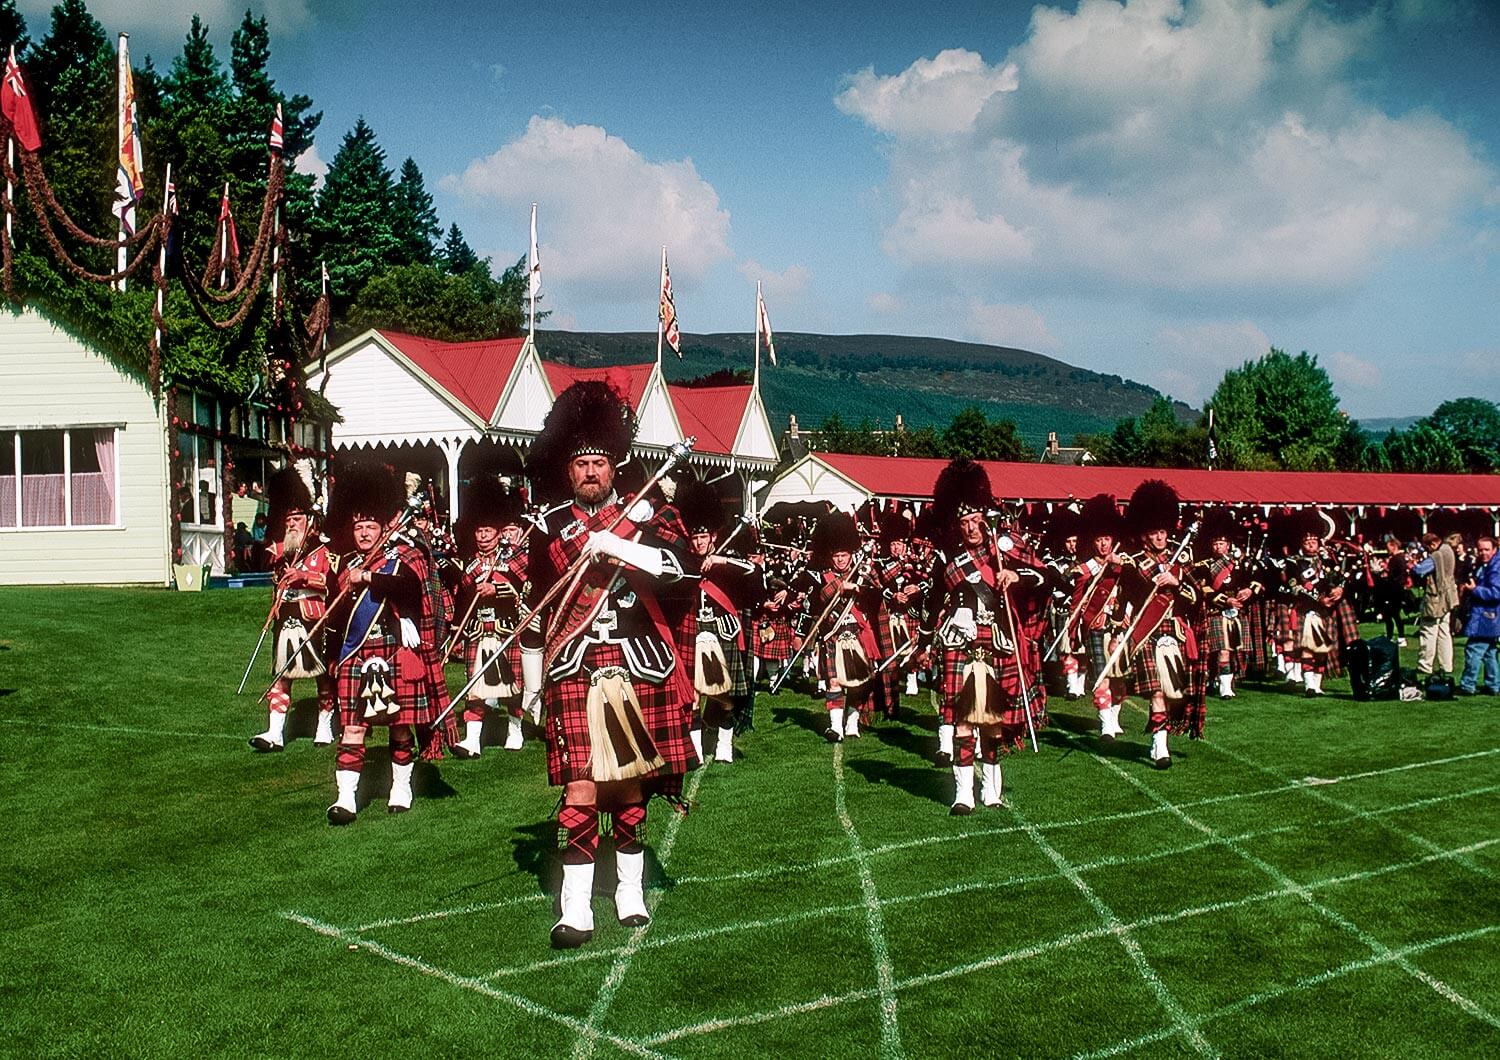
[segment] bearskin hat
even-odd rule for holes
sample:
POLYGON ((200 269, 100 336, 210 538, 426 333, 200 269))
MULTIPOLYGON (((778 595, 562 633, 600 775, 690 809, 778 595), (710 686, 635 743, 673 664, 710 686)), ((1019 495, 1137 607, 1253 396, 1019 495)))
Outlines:
POLYGON ((268 501, 267 528, 270 538, 281 538, 286 518, 295 512, 310 513, 314 510, 314 497, 308 480, 304 477, 303 468, 296 465, 289 465, 271 475, 265 487, 268 501))
POLYGON ((970 459, 956 459, 945 466, 938 476, 933 488, 933 524, 938 533, 951 543, 956 538, 958 520, 964 515, 976 512, 986 512, 995 507, 996 503, 987 474, 979 464, 970 459))
POLYGON ((1060 550, 1066 539, 1070 537, 1081 538, 1082 521, 1080 515, 1069 507, 1060 505, 1053 510, 1048 519, 1045 530, 1045 537, 1050 547, 1060 550))
POLYGON ((714 487, 688 473, 678 482, 672 502, 689 534, 705 533, 718 533, 723 525, 725 517, 723 502, 714 487))
POLYGON ((913 529, 913 523, 908 513, 904 510, 887 510, 881 514, 879 522, 879 535, 882 541, 888 543, 894 541, 911 539, 913 529))
POLYGON ((1302 538, 1310 534, 1324 541, 1334 534, 1336 527, 1331 518, 1316 507, 1308 507, 1298 511, 1292 512, 1288 523, 1293 539, 1291 544, 1294 549, 1300 546, 1302 538))
POLYGON ((1121 538, 1124 528, 1115 497, 1105 493, 1100 493, 1087 499, 1083 504, 1078 518, 1080 538, 1092 541, 1095 537, 1109 536, 1117 541, 1121 538))
POLYGON ((527 462, 527 473, 545 501, 563 500, 568 495, 567 465, 574 457, 593 454, 606 456, 617 467, 626 461, 636 431, 636 418, 629 405, 614 388, 604 381, 590 380, 573 383, 559 395, 546 417, 541 430, 532 446, 527 462))
POLYGON ((1232 543, 1244 544, 1245 530, 1241 522, 1229 507, 1222 505, 1214 505, 1205 509, 1194 544, 1194 551, 1199 556, 1205 558, 1212 554, 1212 542, 1219 538, 1226 538, 1232 543))
POLYGON ((834 552, 842 551, 855 552, 860 546, 860 538, 857 526, 852 516, 840 511, 832 511, 819 519, 812 536, 812 563, 816 566, 826 566, 834 552))
POLYGON ((1132 494, 1128 508, 1128 521, 1131 533, 1144 534, 1154 530, 1176 531, 1179 523, 1180 499, 1175 490, 1163 480, 1151 479, 1142 482, 1132 494))
POLYGON ((507 489, 497 476, 488 473, 474 476, 461 495, 460 517, 454 529, 459 542, 467 542, 474 529, 481 526, 500 527, 523 524, 524 506, 520 493, 507 489))
POLYGON ((332 494, 327 520, 328 530, 341 550, 352 548, 352 527, 357 518, 372 519, 384 524, 401 511, 405 502, 404 482, 390 466, 375 460, 352 460, 337 467, 333 475, 332 494))

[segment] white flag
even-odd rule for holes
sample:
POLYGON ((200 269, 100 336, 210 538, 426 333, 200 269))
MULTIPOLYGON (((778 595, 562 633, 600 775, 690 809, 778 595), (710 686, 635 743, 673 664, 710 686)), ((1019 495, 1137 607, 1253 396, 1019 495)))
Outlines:
POLYGON ((777 364, 772 332, 765 304, 758 285, 757 294, 757 324, 758 332, 762 335, 769 358, 773 366, 777 364))
POLYGON ((531 209, 530 229, 530 243, 528 263, 528 295, 534 301, 541 291, 541 265, 539 255, 537 232, 537 208, 534 202, 531 209))

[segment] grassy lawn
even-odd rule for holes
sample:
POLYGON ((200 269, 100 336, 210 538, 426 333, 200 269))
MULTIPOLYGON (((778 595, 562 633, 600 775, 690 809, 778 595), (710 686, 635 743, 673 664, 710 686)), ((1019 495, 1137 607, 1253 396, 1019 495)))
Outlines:
POLYGON ((740 761, 694 774, 687 818, 652 806, 648 876, 656 920, 636 932, 615 923, 609 855, 600 866, 594 942, 570 954, 551 951, 555 790, 545 786, 543 748, 419 766, 413 812, 384 813, 385 749, 373 751, 361 795, 374 797, 352 828, 330 829, 323 812, 333 795, 331 749, 312 748, 312 682, 301 682, 287 752, 254 756, 245 739, 263 727, 264 658, 241 698, 233 695, 268 601, 266 592, 0 588, 0 799, 8 933, 0 957, 0 1050, 9 1055, 146 1056, 572 1055, 577 1056, 1297 1055, 1500 1056, 1500 700, 1353 703, 1344 679, 1319 703, 1250 686, 1234 702, 1211 701, 1206 741, 1175 741, 1173 770, 1149 769, 1142 712, 1126 713, 1131 736, 1100 754, 1091 708, 1057 701, 1040 749, 1005 760, 1008 808, 949 818, 951 779, 928 764, 936 724, 924 690, 901 717, 835 749, 822 741, 820 704, 793 692, 759 698, 755 731, 739 739, 740 761))

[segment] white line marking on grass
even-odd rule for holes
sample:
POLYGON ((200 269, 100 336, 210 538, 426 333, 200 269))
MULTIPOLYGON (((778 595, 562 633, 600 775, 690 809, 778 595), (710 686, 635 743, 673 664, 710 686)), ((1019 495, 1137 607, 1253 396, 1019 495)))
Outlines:
MULTIPOLYGON (((789 1004, 759 1013, 718 1018, 682 1026, 641 1038, 642 1045, 655 1046, 686 1037, 711 1033, 740 1026, 748 1026, 877 997, 878 989, 864 988, 839 995, 825 995, 808 1001, 789 1004)), ((1071 934, 935 972, 926 973, 898 981, 894 986, 898 992, 939 983, 1010 963, 1056 952, 1084 942, 1110 937, 1115 932, 1109 925, 1071 934)), ((1296 889, 1283 886, 1258 894, 1168 913, 1154 914, 1123 926, 1130 932, 1297 895, 1296 889)), ((1491 839, 1409 861, 1356 872, 1306 885, 1307 890, 1317 890, 1417 868, 1432 862, 1473 852, 1500 843, 1500 839, 1491 839)), ((1179 1032, 1174 1026, 1151 1040, 1174 1036, 1179 1032)))
POLYGON ((547 901, 551 896, 543 894, 521 896, 482 903, 477 903, 449 909, 441 909, 405 917, 381 919, 360 925, 352 930, 361 934, 389 927, 402 926, 455 917, 466 916, 519 905, 541 903, 547 901))
POLYGON ((1012 809, 1013 814, 1032 840, 1083 896, 1108 929, 1126 951, 1140 976, 1165 1010, 1173 1023, 1196 1052, 1205 1056, 1220 1055, 1197 1028, 1187 1023, 1187 1014, 1177 999, 1147 961, 1138 942, 1113 911, 1054 846, 1049 843, 1037 828, 1029 823, 1019 810, 1012 809))
POLYGON ((894 974, 884 930, 882 909, 871 871, 868 857, 848 811, 844 767, 844 744, 840 742, 834 746, 833 762, 835 811, 840 824, 847 836, 856 865, 866 914, 867 935, 874 961, 880 1001, 881 1034, 880 1055, 891 1060, 904 1056, 899 1027, 897 998, 894 986, 894 974))
MULTIPOLYGON (((1195 1024, 1201 1025, 1267 1002, 1305 991, 1350 974, 1421 954, 1439 947, 1476 940, 1500 930, 1500 924, 1484 927, 1404 946, 1392 952, 1391 956, 1377 955, 1351 962, 1299 980, 1289 985, 1257 993, 1192 1019, 1195 1024)), ((1167 1028, 1147 1035, 1119 1042, 1102 1050, 1080 1055, 1079 1060, 1097 1060, 1118 1055, 1173 1037, 1178 1033, 1176 1028, 1167 1028)))
POLYGON ((529 1015, 554 1021, 580 1034, 586 1033, 605 1040, 625 1052, 658 1060, 665 1055, 630 1039, 604 1033, 586 1025, 575 1017, 560 1013, 523 996, 499 989, 477 978, 465 976, 393 950, 378 942, 364 938, 357 933, 293 911, 281 914, 285 919, 301 924, 320 934, 363 949, 381 958, 460 988, 510 1004, 529 1015))
POLYGON ((120 726, 101 725, 79 722, 55 722, 17 718, 0 719, 0 724, 25 728, 43 728, 131 735, 202 739, 217 739, 247 742, 249 737, 213 732, 191 732, 120 726))
MULTIPOLYGON (((598 1030, 598 1025, 607 1013, 654 919, 646 924, 634 929, 626 945, 618 952, 614 963, 599 990, 571 1054, 577 1060, 586 1060, 591 1057, 600 1038, 613 1042, 614 1038, 598 1030)), ((666 868, 686 814, 674 813, 668 824, 657 858, 662 868, 666 868)), ((706 768, 700 768, 693 773, 683 793, 684 801, 691 802, 701 784, 706 768)), ((663 892, 657 891, 647 896, 648 910, 653 915, 663 892)))
MULTIPOLYGON (((1225 847, 1278 883, 1289 888, 1313 910, 1342 928, 1369 948, 1376 955, 1393 955, 1394 951, 1335 910, 1317 901, 1308 887, 1293 880, 1275 866, 1258 857, 1228 837, 1220 837, 1225 847)), ((1499 1019, 1443 982, 1402 957, 1392 956, 1392 962, 1444 998, 1472 1016, 1500 1029, 1499 1019)), ((1219 836, 1216 831, 1173 804, 1149 785, 1114 762, 1094 753, 1094 759, 1155 801, 1166 807, 1185 824, 1210 837, 1219 836)))

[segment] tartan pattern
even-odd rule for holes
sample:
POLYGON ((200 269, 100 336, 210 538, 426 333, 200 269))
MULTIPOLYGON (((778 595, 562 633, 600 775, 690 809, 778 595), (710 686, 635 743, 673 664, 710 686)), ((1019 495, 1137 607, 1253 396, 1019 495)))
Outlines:
POLYGON ((1193 627, 1191 641, 1184 635, 1189 631, 1185 620, 1168 618, 1152 635, 1134 655, 1130 669, 1131 690, 1140 696, 1150 698, 1162 690, 1155 663, 1155 641, 1176 627, 1188 673, 1188 701, 1201 696, 1206 685, 1207 654, 1201 650, 1202 640, 1197 629, 1193 627))
MULTIPOLYGON (((1017 654, 993 657, 991 663, 1000 687, 1009 702, 1001 712, 1000 740, 1002 749, 1008 752, 1020 747, 1027 742, 1026 701, 1021 694, 1022 680, 1017 654)), ((963 670, 970 658, 970 648, 959 647, 943 649, 940 667, 941 716, 945 723, 963 722, 957 715, 955 704, 964 684, 963 670)), ((1039 732, 1047 726, 1046 699, 1039 669, 1033 666, 1028 669, 1032 681, 1026 692, 1030 701, 1032 725, 1039 732)), ((993 645, 992 632, 988 626, 981 626, 975 646, 989 651, 993 645)), ((1028 651, 1023 647, 1022 651, 1028 658, 1036 655, 1035 649, 1028 651)))
MULTIPOLYGON (((867 725, 872 721, 874 708, 873 694, 876 682, 868 682, 857 689, 846 689, 841 687, 836 691, 833 686, 837 673, 834 651, 835 638, 823 638, 819 643, 818 666, 819 677, 825 682, 828 697, 842 696, 846 710, 853 709, 859 711, 861 724, 867 725)), ((878 665, 878 660, 871 659, 871 665, 878 665)))
MULTIPOLYGON (((722 698, 733 699, 748 696, 750 691, 750 683, 747 671, 746 657, 747 653, 741 650, 734 641, 718 638, 725 658, 727 668, 732 684, 731 688, 722 698)), ((696 643, 687 658, 687 665, 696 666, 696 643)), ((713 627, 698 623, 696 627, 699 632, 714 632, 713 627)))
POLYGON ((1208 614, 1206 635, 1207 654, 1216 667, 1219 654, 1227 651, 1230 655, 1230 672, 1238 674, 1243 672, 1243 660, 1246 648, 1244 610, 1239 613, 1240 636, 1238 644, 1231 642, 1227 627, 1235 620, 1226 618, 1222 612, 1211 609, 1208 614))
MULTIPOLYGON (((584 672, 564 679, 548 681, 543 691, 549 784, 560 785, 579 780, 592 780, 587 701, 590 685, 587 673, 610 666, 626 667, 624 653, 617 644, 594 644, 586 651, 584 672)), ((641 705, 647 730, 665 764, 656 774, 641 778, 646 781, 658 778, 663 782, 648 788, 664 795, 680 789, 670 780, 699 765, 689 734, 693 712, 692 704, 683 703, 674 692, 671 678, 658 685, 633 675, 629 678, 641 705)))
POLYGON ((1262 594, 1251 599, 1241 611, 1242 635, 1241 653, 1245 670, 1256 673, 1264 673, 1269 670, 1270 662, 1268 622, 1267 617, 1271 602, 1262 594))
MULTIPOLYGON (((505 650, 500 661, 500 675, 505 682, 514 684, 519 688, 521 677, 521 649, 520 638, 516 637, 505 650)), ((466 679, 473 674, 478 654, 478 637, 474 636, 464 641, 463 661, 466 679)), ((471 691, 469 695, 469 702, 483 702, 471 691)), ((510 634, 503 630, 496 630, 503 639, 510 634)))
MULTIPOLYGON (((1331 608, 1313 607, 1323 615, 1332 645, 1326 657, 1326 672, 1338 676, 1342 675, 1341 654, 1343 646, 1358 638, 1358 623, 1350 601, 1346 597, 1341 599, 1331 608)), ((1304 599, 1292 601, 1278 601, 1276 626, 1278 639, 1283 642, 1289 639, 1294 643, 1294 655, 1300 655, 1301 622, 1311 602, 1304 599)))
POLYGON ((796 653, 796 639, 791 622, 787 619, 778 615, 771 617, 764 611, 757 619, 755 629, 755 654, 764 660, 785 662, 796 653), (762 635, 768 628, 771 634, 769 640, 762 635))

